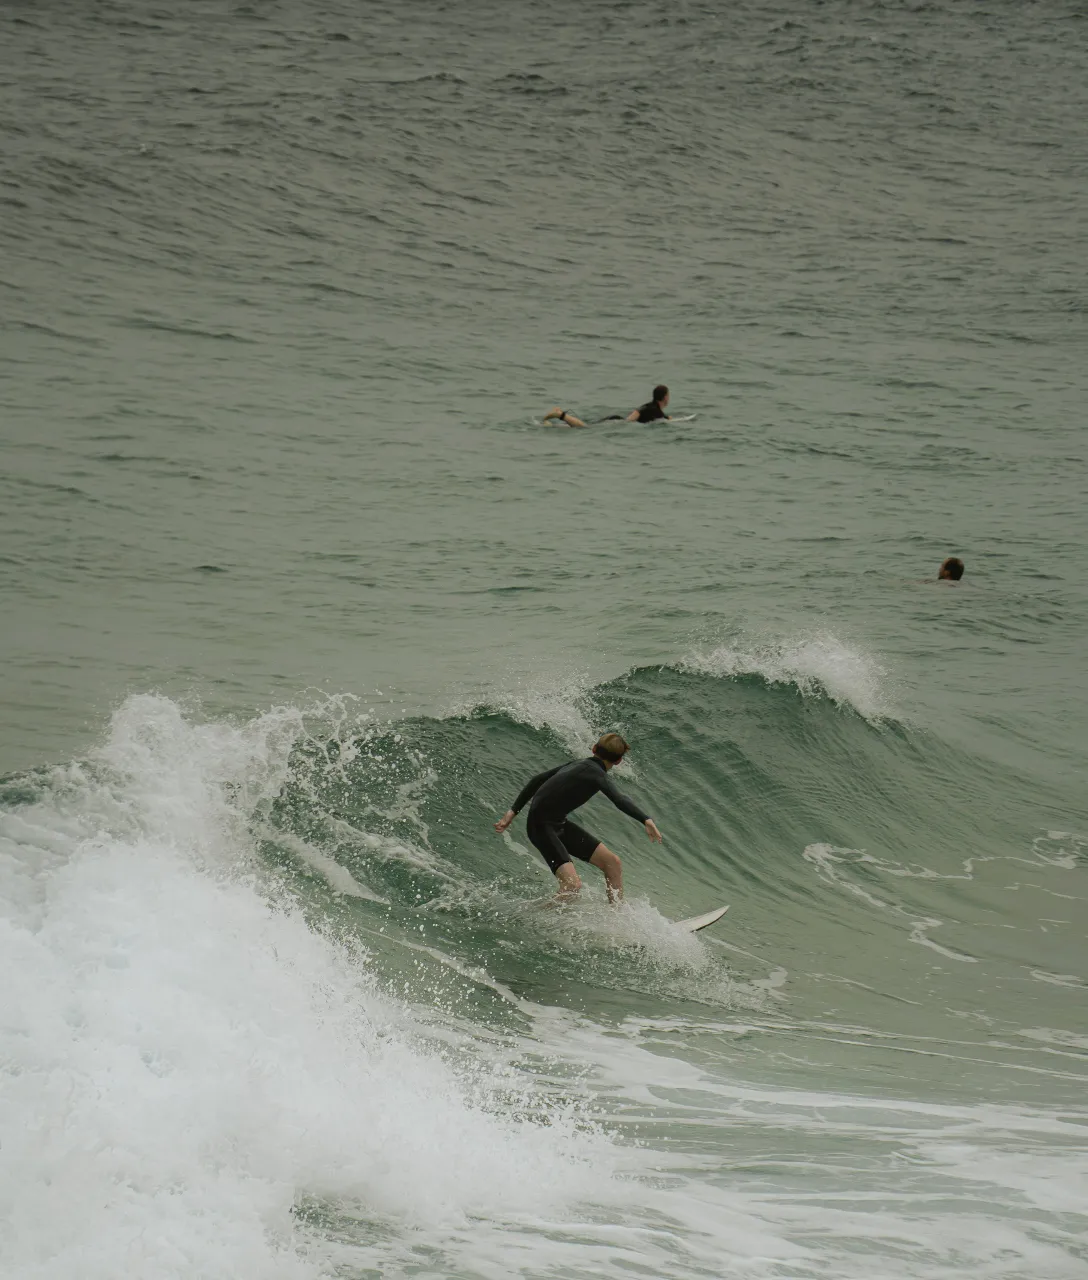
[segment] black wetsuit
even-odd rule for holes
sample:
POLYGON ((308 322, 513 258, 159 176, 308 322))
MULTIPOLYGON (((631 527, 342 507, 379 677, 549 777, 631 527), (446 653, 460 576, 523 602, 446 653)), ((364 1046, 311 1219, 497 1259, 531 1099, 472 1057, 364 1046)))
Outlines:
MULTIPOLYGON (((665 419, 667 416, 657 401, 652 400, 638 408, 638 422, 643 423, 665 419)), ((617 414, 598 420, 599 422, 616 421, 626 420, 626 416, 617 414)))
POLYGON ((601 840, 567 819, 568 814, 585 803, 596 793, 601 792, 620 809, 639 822, 645 823, 649 817, 614 785, 602 761, 593 756, 543 772, 529 780, 513 804, 512 811, 516 814, 532 799, 527 820, 527 835, 553 871, 575 857, 587 862, 601 840))
POLYGON ((639 407, 638 414, 638 421, 641 423, 646 423, 667 418, 660 404, 656 400, 652 400, 639 407))

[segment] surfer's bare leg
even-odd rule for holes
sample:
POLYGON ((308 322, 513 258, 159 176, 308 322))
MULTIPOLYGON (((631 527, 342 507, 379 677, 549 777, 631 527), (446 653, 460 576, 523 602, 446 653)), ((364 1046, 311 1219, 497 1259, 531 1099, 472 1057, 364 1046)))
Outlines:
POLYGON ((609 902, 615 904, 621 902, 623 898, 623 889, 622 866, 620 858, 602 843, 599 843, 590 858, 590 862, 601 870, 605 877, 609 902))
POLYGON ((566 425, 572 427, 582 428, 586 426, 585 422, 581 420, 572 414, 568 413, 559 407, 553 407, 544 416, 543 421, 547 422, 552 419, 557 419, 561 421, 566 425))
POLYGON ((567 862, 560 865, 555 871, 555 876, 559 884, 558 902, 568 902, 576 899, 582 886, 581 880, 571 862, 567 862))

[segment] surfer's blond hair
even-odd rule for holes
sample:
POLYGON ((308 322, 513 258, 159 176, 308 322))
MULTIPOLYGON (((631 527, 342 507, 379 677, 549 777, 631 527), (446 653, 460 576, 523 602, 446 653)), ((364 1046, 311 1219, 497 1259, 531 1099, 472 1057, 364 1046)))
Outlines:
POLYGON ((629 749, 629 745, 623 737, 617 733, 611 732, 602 735, 592 749, 594 754, 611 763, 617 763, 622 759, 629 749))

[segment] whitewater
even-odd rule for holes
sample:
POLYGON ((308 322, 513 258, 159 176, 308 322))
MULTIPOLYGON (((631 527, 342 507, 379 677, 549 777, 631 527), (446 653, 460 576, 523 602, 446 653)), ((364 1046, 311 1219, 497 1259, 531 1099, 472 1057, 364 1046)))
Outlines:
POLYGON ((1088 30, 1077 4, 874 0, 506 4, 204 0, 173 12, 145 0, 84 4, 0 7, 0 1163, 0 1272, 6 1280, 451 1280, 738 1277, 754 1280, 1088 1280, 1086 646, 1088 619, 1084 126, 1088 113, 1088 30), (661 827, 663 846, 598 798, 583 820, 623 857, 627 902, 613 910, 595 873, 576 908, 538 910, 553 885, 520 820, 501 837, 492 826, 531 775, 583 754, 604 730, 633 745, 616 778, 661 827), (593 421, 640 404, 665 382, 675 422, 544 425, 554 403, 593 421), (726 918, 697 936, 672 923, 728 902, 726 918), (967 565, 959 584, 935 578, 948 555, 967 565))
MULTIPOLYGON (((116 713, 104 745, 85 761, 8 780, 3 818, 5 1015, 3 1194, 8 1273, 21 1276, 401 1274, 739 1274, 947 1276, 969 1266, 993 1275, 1081 1275, 1073 1244, 1084 1223, 1083 1040, 1046 996, 1079 980, 1038 970, 1033 1026, 1001 1025, 999 1004, 960 1013, 956 1033, 936 1034, 931 970, 928 993, 886 974, 877 992, 853 942, 823 960, 837 975, 796 972, 795 947, 737 902, 748 924, 718 941, 676 933, 643 891, 622 914, 591 902, 565 920, 518 913, 541 881, 527 856, 503 873, 501 852, 466 894, 465 859, 428 834, 424 798, 459 761, 440 746, 447 733, 500 728, 513 745, 531 726, 489 708, 411 727, 345 719, 342 706, 276 710, 245 723, 202 722, 162 696, 136 695, 116 713), (857 1000, 851 1018, 802 1003, 805 985, 837 983, 883 999, 880 1013, 857 1000), (571 976, 565 998, 540 1000, 538 969, 551 958, 571 976), (586 1015, 579 980, 613 996, 586 1015), (333 857, 313 859, 323 823, 336 832, 333 857), (351 815, 339 808, 350 771, 351 815), (819 1082, 846 1073, 850 1089, 819 1082)), ((858 927, 851 895, 881 909, 882 945, 906 949, 938 924, 897 888, 896 877, 977 879, 970 861, 953 871, 889 865, 857 852, 810 845, 771 896, 782 915, 808 866, 820 914, 845 901, 835 925, 858 927)), ((1050 832, 1020 864, 1067 890, 1085 843, 1050 832)), ((808 697, 864 734, 887 732, 821 694, 791 688, 794 713, 808 697)), ((975 954, 939 947, 941 955, 986 966, 990 988, 1001 986, 1004 946, 975 954)), ((779 667, 755 687, 774 697, 779 667)))

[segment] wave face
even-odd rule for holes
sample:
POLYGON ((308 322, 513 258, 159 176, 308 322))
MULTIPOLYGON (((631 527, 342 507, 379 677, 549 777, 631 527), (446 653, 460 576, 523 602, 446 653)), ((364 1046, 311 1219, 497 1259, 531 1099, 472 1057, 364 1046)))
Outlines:
POLYGON ((401 1274, 425 1259, 423 1275, 713 1275, 730 1270, 822 1276, 1080 1274, 1072 1241, 1084 1218, 1082 979, 1076 977, 1074 909, 1088 841, 1052 830, 1017 829, 1025 784, 888 715, 868 716, 806 669, 793 679, 781 654, 762 671, 755 656, 634 670, 542 715, 540 704, 379 723, 337 701, 270 713, 247 723, 199 722, 164 696, 133 696, 116 714, 104 746, 82 762, 7 778, 2 790, 3 966, 15 981, 5 1004, 3 1183, 9 1274, 21 1276, 401 1274), (613 911, 594 882, 577 908, 538 910, 549 876, 518 827, 501 839, 489 827, 527 774, 577 749, 582 726, 617 726, 635 744, 624 785, 653 811, 667 838, 661 849, 603 801, 590 804, 585 821, 625 857, 630 903, 613 911), (676 932, 668 921, 724 901, 732 907, 725 926, 699 937, 676 932))

